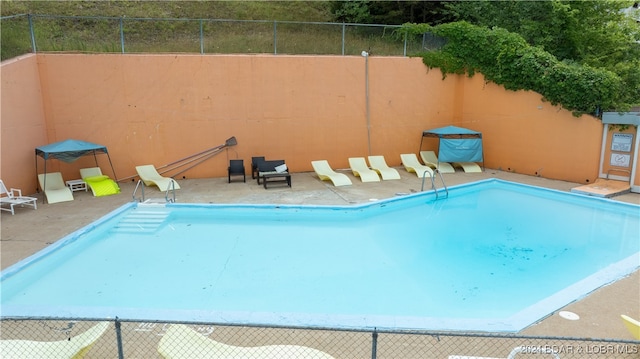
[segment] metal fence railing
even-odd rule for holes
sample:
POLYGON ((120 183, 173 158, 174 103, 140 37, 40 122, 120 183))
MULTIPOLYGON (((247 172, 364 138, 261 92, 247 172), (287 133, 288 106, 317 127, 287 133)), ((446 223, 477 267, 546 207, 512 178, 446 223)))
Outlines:
POLYGON ((526 336, 501 333, 402 332, 370 330, 351 330, 324 328, 297 328, 220 325, 211 323, 176 323, 127 321, 116 319, 101 321, 82 319, 3 319, 0 323, 1 329, 0 358, 71 357, 80 351, 87 358, 211 358, 216 357, 235 358, 348 358, 379 359, 446 358, 450 359, 497 358, 638 358, 640 354, 640 341, 606 339, 526 336))
POLYGON ((206 54, 227 53, 309 54, 320 55, 359 55, 363 50, 375 55, 394 56, 408 56, 440 44, 443 39, 435 39, 430 35, 410 37, 396 31, 402 26, 396 25, 250 20, 104 17, 86 16, 65 16, 22 14, 0 18, 2 29, 2 60, 29 52, 60 51, 103 53, 162 53, 173 52, 206 54))

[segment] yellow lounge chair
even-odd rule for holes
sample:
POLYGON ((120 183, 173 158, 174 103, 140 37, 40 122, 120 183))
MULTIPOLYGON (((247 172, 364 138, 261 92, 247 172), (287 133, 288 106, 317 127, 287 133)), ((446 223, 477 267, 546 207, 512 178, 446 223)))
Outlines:
POLYGON ((49 204, 61 202, 74 200, 72 192, 65 184, 60 172, 54 172, 52 173, 39 174, 38 177, 40 187, 43 191, 49 204))
POLYGON ((364 182, 379 182, 380 178, 377 172, 369 168, 366 161, 363 157, 353 157, 348 159, 349 161, 350 167, 354 175, 359 177, 364 182))
POLYGON ((426 176, 433 177, 433 170, 429 167, 421 164, 418 160, 417 156, 413 153, 409 154, 401 154, 401 160, 403 165, 408 172, 412 172, 416 174, 420 179, 426 176))
POLYGON ((452 164, 454 167, 461 168, 465 171, 463 172, 472 173, 481 173, 482 169, 477 163, 473 162, 453 162, 452 164))
POLYGON ((335 172, 326 160, 317 160, 311 162, 313 168, 315 172, 322 181, 329 180, 336 186, 352 185, 352 183, 348 176, 344 174, 335 172))
POLYGON ((154 185, 158 187, 160 191, 166 192, 169 189, 180 189, 179 185, 173 178, 165 177, 161 176, 153 165, 143 165, 141 166, 136 166, 136 170, 140 178, 146 186, 150 186, 154 185), (173 181, 173 185, 171 184, 173 181))
POLYGON ((631 334, 634 338, 640 340, 640 321, 638 321, 630 317, 625 315, 621 315, 621 317, 625 325, 631 334))
POLYGON ((455 169, 450 163, 446 162, 440 162, 436 156, 434 151, 420 151, 420 155, 423 162, 428 166, 434 169, 438 169, 442 173, 455 173, 455 169))
POLYGON ((81 177, 87 184, 91 189, 94 196, 98 197, 102 196, 106 196, 115 194, 120 193, 120 189, 116 182, 107 176, 102 174, 100 167, 93 167, 91 168, 86 168, 80 169, 80 173, 81 177))
POLYGON ((368 156, 369 163, 372 169, 379 173, 383 181, 384 180, 388 180, 401 179, 399 172, 395 169, 388 166, 383 156, 375 155, 377 156, 368 156))
POLYGON ((158 346, 158 351, 165 359, 173 359, 212 358, 221 359, 244 358, 269 359, 289 359, 298 358, 321 359, 334 359, 332 356, 319 350, 308 347, 295 345, 275 345, 251 347, 244 347, 228 345, 206 337, 185 325, 179 324, 172 324, 163 335, 158 346))
POLYGON ((65 340, 50 342, 45 342, 26 340, 4 340, 0 341, 0 358, 11 358, 53 358, 60 359, 64 358, 79 359, 83 357, 90 350, 92 346, 106 330, 109 326, 109 322, 101 322, 83 333, 65 340))

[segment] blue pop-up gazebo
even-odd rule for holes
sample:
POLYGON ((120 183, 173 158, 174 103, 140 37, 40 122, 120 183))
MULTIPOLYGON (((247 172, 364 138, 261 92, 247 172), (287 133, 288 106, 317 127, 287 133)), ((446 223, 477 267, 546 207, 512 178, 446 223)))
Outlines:
POLYGON ((46 165, 48 159, 57 159, 67 163, 71 163, 75 161, 79 158, 86 155, 93 155, 97 166, 98 167, 97 154, 106 154, 108 158, 115 180, 118 181, 106 146, 84 141, 72 139, 54 143, 53 143, 35 148, 36 174, 38 174, 38 157, 41 157, 45 160, 44 165, 44 172, 46 175, 47 171, 46 165))
POLYGON ((482 139, 482 133, 468 129, 454 126, 448 126, 424 131, 423 132, 419 150, 421 152, 424 138, 439 138, 438 160, 441 162, 480 162, 484 163, 482 139))

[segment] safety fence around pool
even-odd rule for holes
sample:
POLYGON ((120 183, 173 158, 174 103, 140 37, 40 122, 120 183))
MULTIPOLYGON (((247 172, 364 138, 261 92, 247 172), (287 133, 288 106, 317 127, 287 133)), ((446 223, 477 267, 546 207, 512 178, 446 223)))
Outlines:
POLYGON ((640 341, 609 339, 529 336, 501 333, 473 333, 424 331, 352 330, 326 328, 288 327, 276 327, 220 325, 212 323, 145 322, 120 320, 54 319, 33 318, 29 319, 4 319, 0 321, 0 358, 7 358, 188 358, 343 358, 402 359, 421 358, 475 359, 488 358, 638 358, 640 354, 640 341))

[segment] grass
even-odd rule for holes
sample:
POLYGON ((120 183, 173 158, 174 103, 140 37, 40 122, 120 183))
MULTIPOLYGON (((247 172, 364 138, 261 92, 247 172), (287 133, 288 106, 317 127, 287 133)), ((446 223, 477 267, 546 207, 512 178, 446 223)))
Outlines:
POLYGON ((329 2, 323 1, 188 1, 181 0, 175 1, 7 1, 3 0, 0 12, 2 16, 31 13, 38 14, 73 16, 93 16, 161 18, 188 18, 199 19, 203 18, 218 19, 253 20, 308 21, 331 22, 331 15, 329 11, 329 2))
MULTIPOLYGON (((263 53, 294 54, 342 54, 343 29, 341 24, 330 24, 331 18, 328 1, 186 1, 84 1, 80 2, 38 1, 4 1, 0 9, 3 16, 31 13, 37 51, 118 52, 122 51, 120 28, 122 23, 125 52, 180 52, 197 53, 201 52, 200 35, 201 28, 204 53, 263 53), (276 42, 274 50, 274 26, 276 37, 276 42)), ((363 49, 373 54, 400 56, 404 54, 404 42, 392 37, 393 28, 346 26, 344 54, 357 56, 363 49)), ((2 20, 2 60, 31 52, 31 42, 27 16, 2 20)), ((419 48, 414 41, 411 48, 419 48)))

